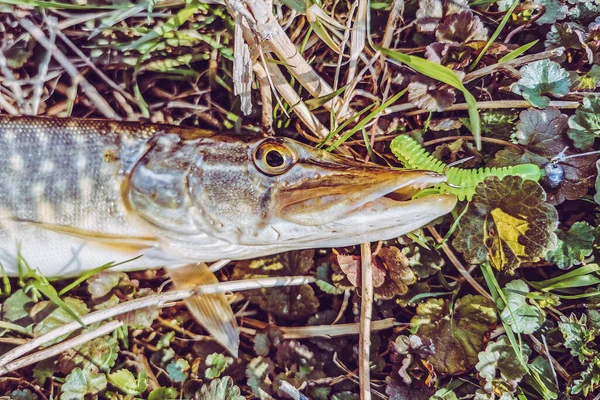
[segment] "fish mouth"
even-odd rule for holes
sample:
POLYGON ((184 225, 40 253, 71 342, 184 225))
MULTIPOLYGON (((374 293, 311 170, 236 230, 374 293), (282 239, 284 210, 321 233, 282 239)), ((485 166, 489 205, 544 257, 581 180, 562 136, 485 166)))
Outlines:
MULTIPOLYGON (((292 223, 310 226, 321 225, 335 222, 354 214, 374 210, 394 208, 402 208, 408 212, 408 205, 424 203, 422 201, 412 200, 413 196, 423 190, 447 181, 445 175, 429 171, 388 168, 377 166, 343 166, 335 169, 329 165, 321 168, 329 172, 321 174, 318 167, 313 167, 313 177, 302 180, 299 184, 279 189, 275 195, 277 207, 274 211, 278 217, 292 223)), ((450 212, 457 200, 451 196, 441 196, 442 200, 432 198, 424 202, 430 202, 442 212, 450 212)), ((309 167, 304 168, 310 171, 309 167)))

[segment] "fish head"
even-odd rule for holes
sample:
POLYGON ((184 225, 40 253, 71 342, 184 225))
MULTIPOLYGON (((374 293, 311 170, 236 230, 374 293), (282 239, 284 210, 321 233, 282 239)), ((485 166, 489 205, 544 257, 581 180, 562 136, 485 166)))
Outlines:
POLYGON ((155 140, 130 172, 125 195, 132 210, 155 229, 155 233, 187 256, 209 261, 221 258, 244 259, 296 249, 347 246, 369 241, 392 239, 419 228, 452 210, 457 202, 456 197, 450 194, 438 194, 411 199, 419 191, 446 181, 445 175, 431 172, 384 167, 365 163, 317 149, 288 138, 278 137, 245 140, 226 136, 188 140, 171 134, 155 140))

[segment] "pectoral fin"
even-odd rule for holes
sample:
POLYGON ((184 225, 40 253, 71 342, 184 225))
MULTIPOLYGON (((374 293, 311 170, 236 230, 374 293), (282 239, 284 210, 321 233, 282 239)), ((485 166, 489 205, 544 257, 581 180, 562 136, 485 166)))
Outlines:
POLYGON ((14 218, 15 222, 23 223, 36 226, 36 227, 50 231, 72 236, 117 250, 122 251, 139 251, 154 247, 159 243, 157 238, 150 236, 138 236, 118 235, 88 230, 62 225, 45 223, 31 220, 18 219, 14 218))
MULTIPOLYGON (((229 351, 234 357, 238 358, 239 340, 239 329, 233 312, 223 293, 218 293, 214 294, 200 295, 193 296, 185 300, 186 305, 191 313, 199 323, 213 336, 215 340, 229 351)), ((218 283, 217 279, 204 263, 198 264, 191 264, 180 267, 170 267, 167 270, 175 286, 179 289, 187 289, 201 285, 218 283)))

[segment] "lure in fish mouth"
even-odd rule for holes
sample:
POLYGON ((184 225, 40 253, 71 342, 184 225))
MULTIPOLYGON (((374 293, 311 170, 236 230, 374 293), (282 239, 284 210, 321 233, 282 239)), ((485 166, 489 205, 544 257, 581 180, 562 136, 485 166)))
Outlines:
POLYGON ((150 227, 157 237, 166 239, 164 245, 182 257, 208 261, 224 258, 247 259, 284 251, 307 248, 346 246, 368 241, 391 239, 416 229, 449 212, 457 204, 454 195, 434 195, 412 200, 411 196, 423 189, 445 181, 445 175, 430 172, 389 168, 362 163, 313 148, 290 139, 273 137, 260 140, 244 141, 216 137, 209 140, 183 140, 177 135, 164 135, 149 143, 140 159, 133 167, 124 186, 124 198, 129 210, 150 227))

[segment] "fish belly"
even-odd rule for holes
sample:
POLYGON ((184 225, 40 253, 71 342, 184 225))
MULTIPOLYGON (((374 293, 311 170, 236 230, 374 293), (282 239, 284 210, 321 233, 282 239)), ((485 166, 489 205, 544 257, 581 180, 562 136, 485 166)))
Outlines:
POLYGON ((143 254, 140 259, 124 264, 120 269, 134 269, 162 266, 164 262, 158 249, 144 249, 113 243, 109 245, 96 243, 88 239, 50 230, 42 226, 68 227, 89 232, 127 237, 148 236, 148 232, 131 220, 121 200, 120 189, 127 170, 137 159, 139 151, 153 132, 138 125, 117 124, 105 121, 0 117, 0 262, 10 277, 18 274, 17 261, 19 255, 33 268, 48 276, 63 276, 76 275, 110 262, 121 262, 143 254))

